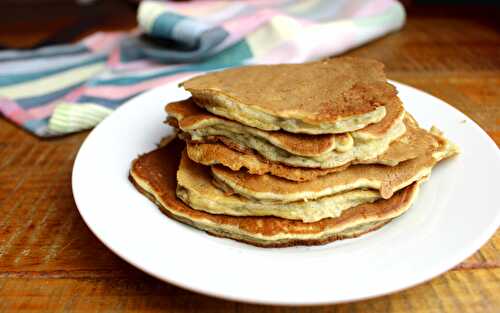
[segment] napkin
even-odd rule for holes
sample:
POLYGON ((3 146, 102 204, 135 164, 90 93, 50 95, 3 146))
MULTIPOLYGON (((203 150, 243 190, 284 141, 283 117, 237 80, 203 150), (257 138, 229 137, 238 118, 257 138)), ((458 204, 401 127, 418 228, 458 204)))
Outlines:
POLYGON ((339 54, 401 28, 405 19, 405 11, 399 2, 392 0, 280 0, 274 1, 255 0, 251 1, 198 1, 180 2, 158 1, 141 1, 138 10, 138 29, 128 32, 97 32, 73 44, 57 45, 31 50, 0 50, 0 111, 7 119, 40 137, 58 136, 94 127, 120 105, 138 94, 155 87, 175 82, 196 74, 229 67, 253 64, 296 63, 314 60, 339 54))

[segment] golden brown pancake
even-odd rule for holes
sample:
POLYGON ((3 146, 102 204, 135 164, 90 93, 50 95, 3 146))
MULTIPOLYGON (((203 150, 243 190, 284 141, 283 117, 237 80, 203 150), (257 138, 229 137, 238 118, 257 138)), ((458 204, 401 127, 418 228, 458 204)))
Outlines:
POLYGON ((405 115, 405 111, 402 103, 399 98, 395 97, 385 105, 386 110, 386 114, 384 118, 379 122, 371 124, 361 129, 352 132, 352 136, 353 136, 355 140, 373 140, 383 138, 386 134, 390 132, 400 124, 403 120, 405 115))
POLYGON ((415 198, 420 184, 416 183, 396 193, 390 200, 382 200, 369 204, 361 205, 346 211, 338 218, 330 218, 312 223, 306 223, 274 217, 236 217, 225 215, 210 214, 205 212, 191 209, 176 197, 176 172, 179 164, 179 160, 184 144, 176 140, 166 146, 153 151, 137 158, 132 164, 130 175, 132 181, 139 191, 155 202, 166 215, 179 221, 205 231, 213 235, 232 239, 263 247, 282 247, 298 245, 314 245, 323 244, 340 239, 354 237, 378 228, 407 210, 415 198))
POLYGON ((319 134, 348 132, 363 128, 372 123, 379 122, 385 115, 385 106, 396 97, 397 92, 394 86, 387 83, 383 68, 383 64, 374 60, 343 57, 323 61, 301 64, 261 65, 232 68, 191 78, 180 85, 190 92, 197 103, 211 112, 246 125, 264 130, 284 130, 295 133, 319 134))
MULTIPOLYGON (((187 148, 187 152, 190 158, 196 162, 206 165, 212 165, 221 164, 235 171, 243 170, 244 169, 250 174, 262 175, 266 173, 293 181, 307 181, 332 173, 344 170, 350 163, 343 166, 328 169, 295 167, 290 166, 277 162, 272 162, 265 159, 251 150, 247 149, 240 149, 237 144, 233 144, 230 140, 224 139, 222 144, 216 141, 209 143, 188 143, 187 148)), ((434 149, 435 139, 433 135, 418 126, 415 120, 408 113, 405 119, 405 123, 407 130, 404 135, 394 141, 386 152, 376 158, 365 162, 371 164, 381 164, 393 166, 407 160, 413 159, 426 153, 430 149, 434 149)))
POLYGON ((267 149, 260 141, 264 141, 268 144, 292 154, 307 157, 319 157, 332 151, 345 152, 351 149, 354 144, 353 136, 358 141, 376 140, 381 139, 391 132, 401 124, 405 113, 401 101, 397 97, 386 105, 387 115, 379 122, 352 133, 318 135, 296 134, 283 131, 264 131, 219 117, 204 110, 195 105, 192 99, 185 100, 169 103, 165 108, 169 116, 168 120, 172 126, 179 128, 190 135, 192 141, 206 141, 207 137, 214 136, 224 136, 237 141, 241 144, 249 147, 267 149), (258 143, 252 143, 248 141, 255 141, 258 143))
POLYGON ((357 160, 355 164, 374 164, 372 163, 394 166, 401 162, 415 158, 432 148, 435 139, 435 135, 440 133, 437 129, 430 132, 420 128, 416 120, 406 111, 404 121, 407 130, 404 135, 393 141, 387 150, 381 155, 372 159, 362 160, 357 160))
POLYGON ((353 141, 350 134, 341 134, 335 135, 331 134, 319 135, 295 134, 283 131, 263 131, 259 129, 243 125, 215 115, 208 112, 197 106, 191 98, 186 100, 169 103, 166 107, 170 123, 175 119, 173 126, 176 126, 188 134, 193 141, 203 141, 210 136, 225 136, 229 138, 241 137, 240 143, 243 143, 251 138, 253 140, 263 140, 271 144, 292 154, 304 156, 319 156, 334 150, 346 151, 352 147, 353 141))
POLYGON ((264 201, 243 197, 226 188, 213 179, 210 168, 191 161, 184 152, 177 173, 177 196, 191 208, 214 214, 222 214, 234 216, 273 216, 301 220, 305 222, 313 222, 329 217, 338 217, 345 210, 363 203, 373 202, 381 198, 378 191, 365 189, 358 189, 332 195, 309 201, 296 201, 288 203, 264 201))
POLYGON ((384 119, 380 122, 349 134, 312 135, 294 134, 282 131, 263 131, 221 118, 202 110, 197 107, 189 99, 168 104, 165 109, 169 115, 167 121, 173 126, 179 128, 184 132, 180 135, 192 142, 206 142, 216 139, 241 151, 252 149, 262 155, 264 159, 297 167, 323 168, 328 169, 337 167, 356 160, 368 160, 376 157, 386 151, 390 143, 402 135, 406 129, 403 122, 404 110, 400 101, 392 101, 387 105, 388 113, 384 119))
POLYGON ((233 192, 248 198, 264 202, 270 201, 282 203, 304 200, 312 200, 356 189, 366 189, 379 190, 381 197, 388 199, 397 191, 417 181, 429 176, 433 167, 441 160, 457 153, 455 147, 439 133, 434 133, 432 137, 432 141, 427 144, 428 150, 424 151, 416 158, 400 163, 394 167, 376 164, 364 165, 353 165, 342 171, 328 174, 313 180, 302 182, 295 182, 272 175, 267 174, 261 175, 252 175, 245 171, 235 171, 223 166, 211 166, 213 176, 224 190, 233 192))
POLYGON ((263 175, 267 173, 293 181, 306 181, 334 172, 343 170, 349 166, 348 164, 334 168, 326 169, 305 168, 289 166, 281 163, 268 161, 251 151, 242 152, 229 148, 227 145, 215 142, 216 143, 187 143, 187 150, 188 156, 194 161, 206 165, 212 165, 221 164, 235 171, 245 168, 251 174, 263 175))

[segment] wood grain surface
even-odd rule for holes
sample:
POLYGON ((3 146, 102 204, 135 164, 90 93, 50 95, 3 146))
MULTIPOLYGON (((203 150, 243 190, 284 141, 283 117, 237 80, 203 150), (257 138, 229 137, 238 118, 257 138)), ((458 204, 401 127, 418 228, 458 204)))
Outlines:
MULTIPOLYGON (((500 232, 472 256, 450 271, 426 283, 395 294, 364 301, 329 306, 296 308, 250 305, 217 299, 190 292, 154 279, 127 264, 104 247, 85 225, 78 213, 71 192, 71 169, 77 151, 88 132, 51 140, 39 140, 0 117, 0 312, 124 312, 128 311, 153 312, 418 312, 500 312, 500 232)), ((376 58, 385 63, 389 77, 426 91, 448 102, 469 116, 482 126, 495 141, 500 145, 500 34, 497 22, 499 17, 487 9, 463 8, 410 8, 407 25, 402 30, 346 54, 376 58)), ((41 27, 44 17, 40 14, 29 22, 20 22, 13 18, 2 24, 0 43, 7 45, 24 46, 35 43, 57 29, 57 21, 41 27)), ((98 29, 126 29, 134 26, 133 15, 125 8, 126 13, 118 22, 116 17, 98 29)))

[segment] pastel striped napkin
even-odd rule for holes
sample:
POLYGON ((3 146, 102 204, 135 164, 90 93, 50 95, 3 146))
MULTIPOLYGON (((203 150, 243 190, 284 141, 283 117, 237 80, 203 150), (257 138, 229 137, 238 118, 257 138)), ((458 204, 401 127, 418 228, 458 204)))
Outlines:
POLYGON ((182 79, 189 75, 244 64, 283 63, 303 62, 341 53, 402 27, 405 17, 404 8, 395 0, 279 0, 273 1, 255 0, 251 1, 198 1, 182 2, 144 1, 140 3, 138 14, 139 29, 132 32, 118 32, 96 33, 74 44, 52 46, 28 51, 9 50, 0 52, 0 111, 8 119, 36 135, 43 137, 56 136, 91 128, 97 124, 117 107, 132 97, 148 89, 182 79))

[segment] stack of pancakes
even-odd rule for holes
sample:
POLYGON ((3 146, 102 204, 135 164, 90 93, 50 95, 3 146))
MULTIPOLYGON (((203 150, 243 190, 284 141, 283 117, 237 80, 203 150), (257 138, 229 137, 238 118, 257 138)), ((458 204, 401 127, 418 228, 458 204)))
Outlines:
POLYGON ((344 238, 354 237, 379 228, 408 209, 416 196, 421 182, 428 178, 434 165, 441 160, 457 153, 458 149, 435 128, 426 131, 406 112, 394 86, 387 83, 382 63, 372 60, 349 58, 339 58, 313 63, 240 67, 199 76, 184 82, 182 86, 192 94, 190 99, 167 104, 168 123, 177 129, 179 138, 135 160, 130 173, 135 185, 159 205, 167 215, 211 234, 266 247, 321 244, 344 238))

